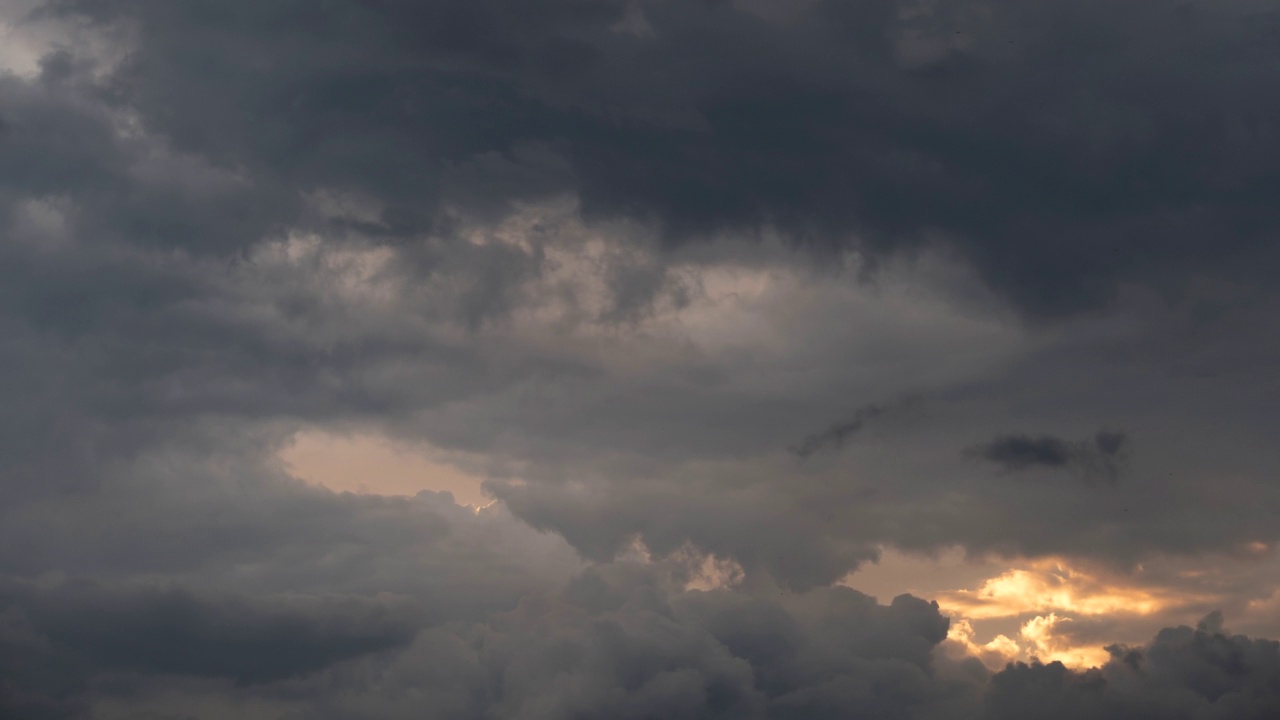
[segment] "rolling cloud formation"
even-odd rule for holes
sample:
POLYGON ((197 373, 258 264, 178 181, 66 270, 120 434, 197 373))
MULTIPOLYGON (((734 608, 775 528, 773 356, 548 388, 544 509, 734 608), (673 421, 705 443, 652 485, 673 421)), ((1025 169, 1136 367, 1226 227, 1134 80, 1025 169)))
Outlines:
POLYGON ((0 4, 0 610, 0 715, 18 718, 988 718, 1271 718, 1280 714, 1276 572, 1280 405, 1280 299, 1275 288, 1280 177, 1280 10, 1266 2, 870 0, 13 0, 0 4), (928 558, 951 549, 985 559, 1069 558, 1132 581, 1229 589, 1188 619, 1151 610, 1141 638, 1072 618, 1053 639, 1105 646, 1108 659, 1093 669, 1022 660, 988 669, 955 638, 957 623, 924 593, 874 598, 847 586, 889 549, 928 558), (422 447, 480 484, 493 505, 476 510, 430 488, 413 497, 332 492, 294 476, 281 454, 299 433, 365 434, 422 447))

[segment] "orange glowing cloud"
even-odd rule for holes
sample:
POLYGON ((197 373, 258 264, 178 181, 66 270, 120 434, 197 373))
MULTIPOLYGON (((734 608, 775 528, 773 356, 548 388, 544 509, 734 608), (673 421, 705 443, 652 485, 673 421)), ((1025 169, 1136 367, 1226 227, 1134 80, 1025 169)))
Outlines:
POLYGON ((1207 558, 1156 558, 1128 573, 1079 561, 1053 557, 1004 563, 995 557, 974 558, 955 548, 936 555, 911 554, 885 547, 879 562, 864 567, 844 578, 841 583, 883 598, 905 591, 935 600, 952 621, 944 652, 977 658, 994 671, 1013 661, 1059 662, 1074 668, 1098 666, 1110 658, 1102 643, 1141 643, 1162 626, 1193 623, 1213 609, 1230 612, 1237 627, 1246 627, 1256 635, 1275 635, 1280 609, 1280 585, 1260 578, 1274 577, 1280 561, 1273 543, 1247 542, 1229 555, 1207 558))
POLYGON ((993 670, 1013 661, 1059 662, 1073 668, 1096 667, 1106 662, 1111 655, 1100 645, 1079 643, 1067 629, 1078 618, 1151 618, 1215 600, 1215 596, 1188 588, 1163 585, 1146 577, 1140 568, 1136 576, 1083 569, 1059 557, 1025 562, 987 579, 976 588, 946 591, 933 594, 942 610, 953 618, 948 640, 951 649, 977 658, 993 670), (1007 621, 1017 621, 1017 633, 1000 634, 985 642, 979 640, 975 623, 991 622, 1008 628, 1007 621))
POLYGON ((986 580, 975 590, 958 590, 939 593, 937 598, 940 608, 953 617, 953 629, 949 637, 953 645, 994 669, 1014 660, 1056 662, 1075 668, 1096 667, 1108 661, 1109 653, 1100 645, 1075 643, 1064 629, 1076 617, 1150 616, 1202 598, 1184 591, 1144 586, 1138 578, 1082 570, 1062 559, 1050 558, 1025 563, 986 580), (973 621, 1021 617, 1030 614, 1035 616, 1021 622, 1016 641, 1003 634, 984 644, 977 641, 973 621))
POLYGON ((948 633, 947 640, 963 654, 978 658, 986 666, 996 669, 1016 660, 1022 655, 1022 648, 1013 640, 1002 634, 998 635, 992 640, 986 643, 979 643, 976 639, 976 633, 970 620, 960 618, 952 621, 948 633))
POLYGON ((939 594, 937 601, 944 611, 973 619, 1003 618, 1032 613, 1068 612, 1074 614, 1091 616, 1124 614, 1149 615, 1196 598, 1183 593, 1140 587, 1121 578, 1089 573, 1076 568, 1059 559, 1029 562, 1025 567, 1012 569, 987 580, 977 590, 957 590, 939 594))
POLYGON ((1052 613, 1031 618, 1021 625, 1016 641, 1001 633, 986 643, 979 642, 971 621, 967 619, 953 619, 947 639, 952 650, 974 657, 993 670, 997 670, 1011 662, 1036 660, 1044 663, 1059 662, 1069 667, 1078 668, 1096 667, 1105 663, 1111 655, 1106 649, 1098 645, 1073 643, 1068 635, 1061 631, 1063 625, 1072 622, 1071 618, 1052 613))
POLYGON ((1096 667, 1105 663, 1110 657, 1110 653, 1102 647, 1094 645, 1079 645, 1071 643, 1066 637, 1056 631, 1060 624, 1071 622, 1071 618, 1059 617, 1056 613, 1035 617, 1025 623, 1020 630, 1020 637, 1024 640, 1026 654, 1045 663, 1059 662, 1070 667, 1096 667))

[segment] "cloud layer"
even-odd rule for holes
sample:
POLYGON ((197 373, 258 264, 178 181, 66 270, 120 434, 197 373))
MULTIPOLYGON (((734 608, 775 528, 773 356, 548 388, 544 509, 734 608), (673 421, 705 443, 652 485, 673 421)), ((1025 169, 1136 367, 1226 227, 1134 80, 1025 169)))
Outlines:
POLYGON ((0 712, 22 718, 767 717, 1273 717, 1275 643, 1228 635, 1194 594, 1261 635, 1280 588, 1268 558, 1278 542, 1279 301, 1268 271, 1276 259, 1276 11, 1262 3, 1101 2, 528 0, 512 1, 25 0, 0 6, 0 629, 0 712), (881 603, 837 583, 888 549, 1018 565, 992 574, 1042 597, 1064 582, 1081 598, 1173 598, 1143 622, 1147 645, 1101 651, 1136 628, 1049 602, 1024 606, 974 583, 881 603), (292 476, 287 451, 300 438, 352 437, 421 451, 496 502, 478 512, 443 493, 388 497, 391 479, 359 478, 372 494, 333 493, 292 476), (991 671, 970 655, 1001 650, 956 628, 1015 617, 1042 660, 991 671), (1048 663, 1055 649, 1087 647, 1102 666, 1086 671, 1048 663), (1085 573, 1053 580, 1047 561, 1085 573))

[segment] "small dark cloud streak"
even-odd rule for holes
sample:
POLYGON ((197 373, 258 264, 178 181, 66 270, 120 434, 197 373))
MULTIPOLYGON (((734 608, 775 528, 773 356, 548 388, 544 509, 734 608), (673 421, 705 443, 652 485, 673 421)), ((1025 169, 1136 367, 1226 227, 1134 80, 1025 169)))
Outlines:
POLYGON ((1073 442, 1050 435, 1011 434, 998 437, 988 442, 967 448, 965 454, 994 464, 1011 473, 1019 473, 1035 469, 1070 470, 1086 480, 1104 479, 1114 483, 1121 473, 1130 443, 1126 433, 1101 430, 1091 439, 1073 442))
POLYGON ((822 450, 841 448, 856 435, 860 433, 868 422, 883 415, 889 411, 889 406, 872 404, 858 409, 850 420, 833 424, 823 431, 808 435, 799 442, 789 447, 789 452, 802 459, 807 458, 822 450))

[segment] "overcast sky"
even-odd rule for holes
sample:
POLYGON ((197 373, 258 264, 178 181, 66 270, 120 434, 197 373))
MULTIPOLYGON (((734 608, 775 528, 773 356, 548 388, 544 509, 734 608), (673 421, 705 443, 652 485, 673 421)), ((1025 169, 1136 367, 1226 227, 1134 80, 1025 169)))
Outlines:
POLYGON ((968 719, 1267 719, 1280 713, 1280 611, 1280 4, 1261 0, 0 0, 0 718, 178 720, 968 719))

